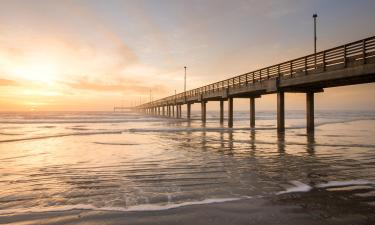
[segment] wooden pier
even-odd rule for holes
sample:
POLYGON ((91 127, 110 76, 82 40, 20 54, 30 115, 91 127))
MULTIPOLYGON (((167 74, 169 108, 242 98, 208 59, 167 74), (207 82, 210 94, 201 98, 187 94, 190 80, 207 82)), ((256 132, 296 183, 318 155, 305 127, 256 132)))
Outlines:
POLYGON ((204 124, 206 121, 206 103, 209 101, 220 101, 220 123, 224 123, 224 101, 228 101, 228 127, 233 127, 233 102, 234 98, 250 98, 250 127, 255 128, 255 105, 256 99, 267 94, 277 94, 277 130, 282 133, 285 129, 285 103, 284 98, 286 92, 301 93, 306 93, 306 115, 307 119, 306 126, 308 132, 314 132, 314 93, 323 92, 325 88, 366 83, 370 83, 375 81, 375 36, 361 40, 357 41, 292 60, 237 76, 194 89, 137 106, 135 109, 148 114, 162 116, 181 118, 181 113, 182 105, 186 105, 186 111, 187 119, 191 119, 191 105, 197 103, 201 103, 201 119, 204 124))

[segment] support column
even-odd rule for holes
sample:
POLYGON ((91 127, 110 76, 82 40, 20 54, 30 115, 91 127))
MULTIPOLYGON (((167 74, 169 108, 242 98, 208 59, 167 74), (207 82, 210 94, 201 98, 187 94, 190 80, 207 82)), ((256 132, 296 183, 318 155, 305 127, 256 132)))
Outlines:
POLYGON ((160 113, 160 107, 157 107, 158 111, 158 116, 162 115, 160 113))
POLYGON ((223 124, 224 122, 224 101, 222 100, 220 100, 220 124, 223 124))
POLYGON ((179 118, 182 118, 182 105, 179 105, 179 118))
POLYGON ((202 101, 201 104, 201 118, 203 123, 206 123, 206 101, 202 101))
POLYGON ((228 100, 228 127, 231 128, 233 127, 233 97, 229 97, 228 100))
POLYGON ((190 120, 191 116, 191 104, 189 103, 187 103, 187 119, 190 120))
POLYGON ((307 128, 307 132, 314 132, 314 97, 314 92, 307 92, 306 95, 306 110, 307 128))
POLYGON ((180 109, 179 105, 176 105, 176 118, 179 118, 180 114, 180 109))
POLYGON ((162 109, 162 116, 165 116, 165 106, 163 104, 162 109))
POLYGON ((285 130, 285 110, 284 97, 284 93, 285 92, 281 91, 277 93, 277 128, 278 132, 284 132, 285 130))
POLYGON ((175 117, 175 108, 173 104, 171 108, 172 108, 172 117, 175 117))
POLYGON ((167 116, 170 117, 170 105, 167 105, 167 116))
POLYGON ((256 98, 252 97, 250 99, 250 126, 251 128, 255 128, 255 99, 256 98))

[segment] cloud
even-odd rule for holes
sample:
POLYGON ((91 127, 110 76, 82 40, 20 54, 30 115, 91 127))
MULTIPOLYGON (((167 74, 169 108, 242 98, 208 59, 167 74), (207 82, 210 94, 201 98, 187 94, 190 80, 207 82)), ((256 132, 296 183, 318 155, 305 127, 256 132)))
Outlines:
POLYGON ((0 86, 18 86, 18 83, 16 81, 5 79, 1 79, 0 77, 0 86))
POLYGON ((120 81, 116 83, 105 83, 98 81, 90 81, 87 79, 81 79, 74 82, 64 83, 69 87, 74 89, 85 90, 105 92, 119 92, 127 94, 142 95, 149 92, 150 88, 155 94, 165 94, 167 89, 164 85, 160 85, 146 86, 138 83, 140 82, 127 80, 128 81, 120 81))

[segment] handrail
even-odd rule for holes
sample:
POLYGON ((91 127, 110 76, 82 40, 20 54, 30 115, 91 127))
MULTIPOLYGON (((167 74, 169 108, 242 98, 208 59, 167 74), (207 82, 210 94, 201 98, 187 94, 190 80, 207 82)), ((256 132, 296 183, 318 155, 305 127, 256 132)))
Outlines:
POLYGON ((348 59, 357 60, 361 60, 365 65, 367 57, 375 57, 375 35, 364 39, 352 42, 339 46, 301 57, 257 70, 239 75, 190 90, 137 106, 140 108, 148 107, 156 105, 160 106, 161 103, 169 104, 178 100, 186 98, 222 90, 232 87, 239 86, 243 86, 272 79, 284 77, 292 77, 300 73, 307 75, 313 73, 326 71, 327 68, 339 65, 347 66, 348 59))

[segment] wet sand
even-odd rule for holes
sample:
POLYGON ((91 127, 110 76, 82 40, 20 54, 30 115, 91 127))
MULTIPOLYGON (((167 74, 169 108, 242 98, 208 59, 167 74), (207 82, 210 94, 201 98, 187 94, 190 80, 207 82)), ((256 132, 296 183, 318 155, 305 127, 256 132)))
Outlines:
POLYGON ((160 224, 166 225, 173 224, 186 225, 190 224, 199 225, 215 224, 222 225, 235 224, 274 225, 278 224, 299 225, 345 225, 349 224, 358 225, 370 225, 375 224, 375 207, 352 198, 346 193, 340 193, 328 194, 317 190, 306 193, 291 193, 269 198, 258 198, 241 200, 229 202, 186 206, 167 210, 155 211, 134 211, 130 212, 108 211, 75 210, 60 212, 27 213, 14 215, 4 215, 0 216, 0 223, 11 224, 48 224, 52 225, 67 224, 160 224))

